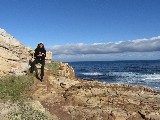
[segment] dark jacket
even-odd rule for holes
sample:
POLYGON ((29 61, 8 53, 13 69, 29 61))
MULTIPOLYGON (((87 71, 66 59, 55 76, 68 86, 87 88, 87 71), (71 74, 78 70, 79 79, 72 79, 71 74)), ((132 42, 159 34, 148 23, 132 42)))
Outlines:
POLYGON ((44 60, 45 60, 46 54, 46 50, 43 48, 36 48, 35 50, 34 57, 35 59, 44 60), (37 56, 40 54, 42 54, 42 56, 37 56))

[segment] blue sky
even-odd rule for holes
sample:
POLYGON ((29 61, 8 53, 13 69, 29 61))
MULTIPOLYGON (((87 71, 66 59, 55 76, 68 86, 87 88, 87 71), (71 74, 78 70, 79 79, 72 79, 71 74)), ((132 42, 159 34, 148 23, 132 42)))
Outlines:
POLYGON ((159 43, 160 39, 158 36, 160 36, 160 17, 159 13, 160 9, 160 0, 0 0, 0 28, 4 29, 16 38, 26 46, 36 47, 39 41, 43 41, 47 50, 53 51, 53 59, 62 61, 97 60, 123 60, 146 59, 159 59, 160 54, 159 49, 160 51, 160 46, 154 46, 155 43, 159 43), (135 48, 136 45, 135 42, 138 39, 140 45, 143 50, 140 50, 140 48, 135 48), (148 50, 145 46, 153 48, 148 50), (112 51, 116 46, 116 52, 112 51), (150 42, 152 46, 147 46, 150 42), (130 48, 134 48, 131 50, 127 50, 130 48), (132 44, 129 46, 128 48, 128 44, 132 44), (120 43, 124 42, 125 44, 120 43))

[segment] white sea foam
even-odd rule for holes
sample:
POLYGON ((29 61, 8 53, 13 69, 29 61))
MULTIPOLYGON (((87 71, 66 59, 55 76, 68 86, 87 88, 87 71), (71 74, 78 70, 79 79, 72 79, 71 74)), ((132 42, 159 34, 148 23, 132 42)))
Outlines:
POLYGON ((90 73, 82 73, 80 74, 86 75, 95 76, 99 75, 103 75, 103 73, 97 72, 92 72, 90 73))
MULTIPOLYGON (((85 76, 97 76, 97 80, 98 78, 98 76, 104 75, 110 79, 107 80, 110 80, 111 79, 110 83, 111 81, 111 83, 120 84, 129 84, 140 85, 145 86, 152 87, 157 90, 160 90, 160 85, 159 87, 160 81, 160 74, 157 73, 153 74, 144 74, 140 73, 128 72, 110 72, 106 73, 96 72, 90 72, 86 73, 81 73, 85 76), (113 81, 112 82, 112 77, 113 77, 113 81)), ((90 79, 92 79, 91 77, 90 79)))
POLYGON ((144 74, 129 72, 111 72, 107 74, 113 76, 118 76, 131 79, 135 79, 133 78, 140 80, 160 80, 160 74, 144 74))
MULTIPOLYGON (((110 76, 114 76, 116 80, 117 81, 113 81, 113 83, 124 84, 130 84, 145 85, 149 86, 151 85, 152 87, 153 83, 155 87, 158 87, 158 84, 160 84, 160 74, 143 74, 139 73, 127 72, 111 72, 107 74, 110 76)), ((160 88, 155 88, 158 89, 160 88)))
POLYGON ((153 74, 149 75, 147 74, 142 76, 145 78, 142 80, 160 80, 160 74, 153 74))
POLYGON ((160 87, 155 87, 154 89, 158 91, 160 91, 160 87))
POLYGON ((137 75, 138 74, 136 74, 132 72, 109 72, 108 75, 115 76, 129 77, 133 77, 137 75))
POLYGON ((137 80, 145 81, 150 80, 160 80, 160 74, 144 74, 129 72, 111 72, 104 74, 105 73, 95 72, 89 72, 85 73, 80 73, 83 75, 95 76, 100 75, 112 76, 116 76, 118 78, 119 77, 123 77, 124 79, 125 81, 125 79, 128 80, 134 81, 134 80, 138 81, 137 80))

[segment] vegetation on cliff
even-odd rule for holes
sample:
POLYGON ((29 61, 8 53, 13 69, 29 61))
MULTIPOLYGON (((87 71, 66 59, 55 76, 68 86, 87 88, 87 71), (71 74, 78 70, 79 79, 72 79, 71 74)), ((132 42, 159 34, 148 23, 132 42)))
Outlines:
POLYGON ((159 114, 160 95, 154 90, 142 87, 125 85, 117 85, 105 83, 94 81, 81 80, 74 77, 73 73, 74 73, 73 69, 67 64, 59 62, 55 62, 51 63, 47 63, 46 66, 44 80, 45 81, 41 82, 35 78, 33 74, 28 73, 28 75, 22 76, 10 76, 5 78, 1 78, 0 82, 1 100, 24 101, 20 105, 15 104, 9 105, 0 103, 0 107, 5 106, 8 112, 4 113, 2 109, 1 112, 0 120, 7 116, 8 119, 15 119, 20 120, 24 119, 47 120, 51 119, 56 120, 75 120, 79 119, 84 120, 88 119, 115 120, 138 120, 145 119, 143 120, 152 119, 159 120, 159 114))
POLYGON ((56 61, 58 62, 47 63, 46 62, 45 67, 51 71, 55 74, 58 74, 58 70, 60 70, 60 62, 56 61))
MULTIPOLYGON (((12 75, 3 77, 0 78, 0 99, 5 101, 9 101, 8 100, 13 102, 22 101, 28 97, 28 93, 31 88, 34 83, 34 74, 32 74, 28 73, 27 75, 19 76, 12 75), (26 95, 27 93, 27 97, 26 95)), ((53 62, 51 63, 46 63, 45 67, 50 71, 55 74, 58 74, 58 70, 60 70, 60 62, 53 62)))
POLYGON ((0 78, 0 99, 2 100, 9 101, 7 100, 14 102, 21 101, 25 99, 25 97, 23 93, 29 90, 31 85, 33 84, 33 77, 32 75, 28 75, 18 76, 10 75, 12 76, 7 76, 0 78))

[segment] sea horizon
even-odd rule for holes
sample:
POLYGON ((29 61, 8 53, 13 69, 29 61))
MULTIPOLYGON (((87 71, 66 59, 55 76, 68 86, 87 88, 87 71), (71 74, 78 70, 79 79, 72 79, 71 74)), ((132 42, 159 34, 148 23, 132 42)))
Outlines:
MULTIPOLYGON (((61 62, 65 63, 76 62, 112 62, 116 61, 114 62, 119 61, 160 61, 160 59, 148 60, 143 59, 141 60, 87 60, 83 61, 85 60, 81 61, 61 61, 61 62)), ((53 60, 54 63, 54 61, 58 61, 60 60, 53 60)))

